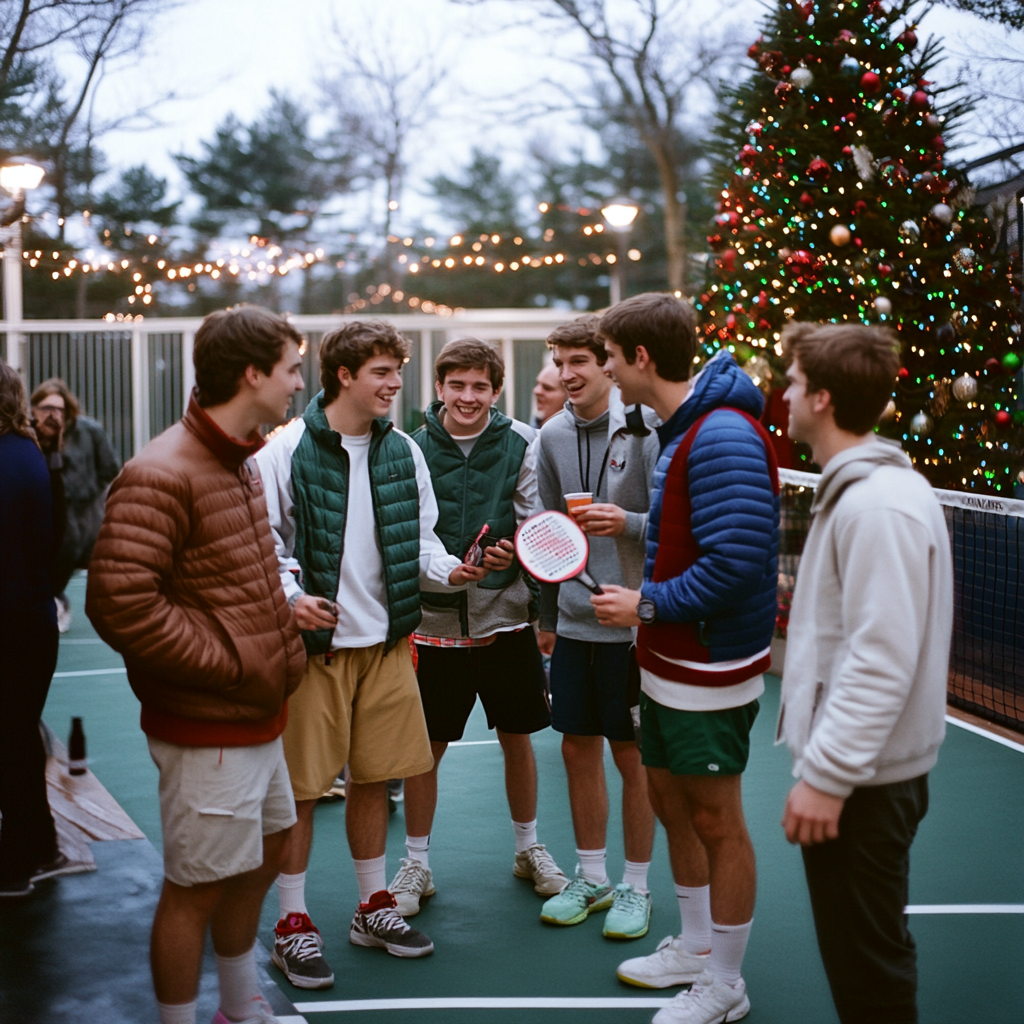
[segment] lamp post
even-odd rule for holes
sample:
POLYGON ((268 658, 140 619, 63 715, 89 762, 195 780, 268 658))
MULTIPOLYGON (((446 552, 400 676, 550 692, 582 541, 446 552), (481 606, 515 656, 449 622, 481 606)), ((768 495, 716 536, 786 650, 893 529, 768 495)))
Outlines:
POLYGON ((44 175, 43 168, 25 159, 15 158, 0 167, 0 186, 14 198, 13 219, 7 229, 3 254, 3 291, 4 319, 7 330, 7 362, 16 371, 21 371, 21 333, 14 327, 23 321, 22 255, 22 236, 21 223, 24 212, 25 193, 39 186, 44 175))
POLYGON ((639 211, 638 205, 627 198, 617 198, 602 208, 601 213, 606 223, 617 236, 618 248, 615 270, 611 277, 610 290, 610 304, 614 305, 621 301, 625 288, 625 263, 627 256, 627 239, 633 223, 639 211))

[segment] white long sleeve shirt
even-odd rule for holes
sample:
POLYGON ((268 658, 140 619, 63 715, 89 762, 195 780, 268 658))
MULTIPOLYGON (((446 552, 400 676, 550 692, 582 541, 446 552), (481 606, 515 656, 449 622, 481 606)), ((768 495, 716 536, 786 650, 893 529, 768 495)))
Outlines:
MULTIPOLYGON (((382 563, 372 502, 368 462, 371 434, 356 437, 342 436, 342 444, 349 458, 349 478, 344 540, 336 602, 339 613, 331 649, 368 647, 386 641, 389 623, 382 563)), ((265 491, 270 525, 274 537, 282 585, 289 600, 303 592, 297 577, 301 567, 294 555, 295 523, 291 471, 292 456, 304 432, 306 423, 299 417, 273 438, 256 456, 265 491)), ((448 578, 461 559, 448 554, 435 533, 438 509, 424 455, 405 433, 396 431, 408 444, 414 461, 419 494, 420 558, 420 588, 443 592, 466 589, 448 586, 448 578)))

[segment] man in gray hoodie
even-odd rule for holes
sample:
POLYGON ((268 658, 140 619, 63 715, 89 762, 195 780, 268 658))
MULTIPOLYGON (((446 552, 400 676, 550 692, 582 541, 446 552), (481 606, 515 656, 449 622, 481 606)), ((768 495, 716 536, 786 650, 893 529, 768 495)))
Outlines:
MULTIPOLYGON (((579 863, 576 876, 562 892, 545 902, 540 919, 552 924, 571 925, 583 922, 591 912, 610 909, 602 932, 609 938, 638 938, 647 933, 650 910, 647 876, 653 842, 654 819, 633 727, 627 686, 633 636, 631 629, 599 626, 587 590, 577 583, 541 588, 540 650, 551 655, 552 727, 563 734, 562 744, 579 863), (625 868, 621 885, 612 886, 606 870, 607 789, 603 761, 605 738, 622 777, 625 868)), ((590 540, 589 571, 598 582, 638 588, 642 575, 650 486, 659 451, 654 412, 627 411, 604 368, 607 357, 595 315, 587 315, 560 326, 547 340, 568 398, 565 408, 542 427, 537 444, 538 491, 542 508, 566 511, 565 493, 590 492, 593 501, 572 513, 590 540)))
POLYGON ((791 750, 797 782, 787 798, 783 822, 788 841, 801 844, 819 945, 838 1015, 843 1024, 916 1024, 916 948, 906 924, 910 846, 928 805, 927 777, 943 739, 953 594, 950 544, 941 508, 929 485, 897 445, 872 432, 890 396, 899 364, 899 342, 889 329, 843 324, 792 324, 782 335, 788 358, 789 436, 809 444, 822 471, 792 604, 778 736, 791 750))

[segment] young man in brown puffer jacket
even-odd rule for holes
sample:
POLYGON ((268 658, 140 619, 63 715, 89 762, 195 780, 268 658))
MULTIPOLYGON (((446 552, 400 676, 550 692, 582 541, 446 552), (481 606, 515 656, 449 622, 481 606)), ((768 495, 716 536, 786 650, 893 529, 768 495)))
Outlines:
POLYGON ((195 338, 196 388, 183 419, 156 438, 128 463, 113 484, 89 572, 86 611, 101 637, 124 656, 129 682, 142 705, 141 724, 159 771, 165 879, 153 926, 151 960, 161 1024, 193 1024, 205 928, 210 924, 220 980, 220 1007, 213 1023, 276 1021, 258 986, 253 951, 262 900, 278 871, 296 815, 280 737, 287 719, 287 698, 300 682, 307 656, 282 589, 261 480, 250 457, 263 445, 257 425, 282 419, 301 382, 300 337, 284 318, 250 306, 207 315, 195 338))

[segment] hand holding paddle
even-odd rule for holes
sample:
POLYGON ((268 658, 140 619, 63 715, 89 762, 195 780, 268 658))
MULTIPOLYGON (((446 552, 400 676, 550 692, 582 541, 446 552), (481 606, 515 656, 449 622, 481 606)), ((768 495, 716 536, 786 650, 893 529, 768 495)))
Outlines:
POLYGON ((587 539, 580 527, 566 514, 548 510, 536 514, 521 522, 515 537, 515 552, 524 570, 542 583, 560 583, 575 578, 595 594, 604 593, 586 570, 590 550, 587 539))

